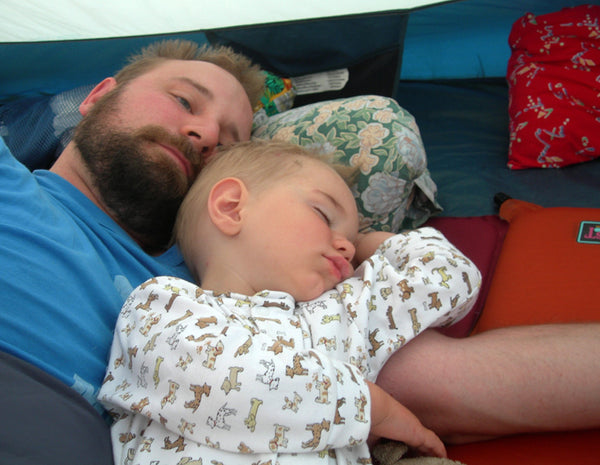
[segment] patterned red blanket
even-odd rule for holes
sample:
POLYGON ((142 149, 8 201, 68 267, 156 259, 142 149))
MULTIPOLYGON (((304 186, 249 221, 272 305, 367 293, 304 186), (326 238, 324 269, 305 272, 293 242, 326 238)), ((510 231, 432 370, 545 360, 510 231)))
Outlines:
POLYGON ((510 143, 508 167, 514 169, 521 169, 533 167, 559 167, 591 160, 600 156, 600 5, 582 5, 539 16, 528 13, 514 23, 509 39, 512 54, 508 64, 507 76, 510 94, 509 112, 510 120, 510 143))

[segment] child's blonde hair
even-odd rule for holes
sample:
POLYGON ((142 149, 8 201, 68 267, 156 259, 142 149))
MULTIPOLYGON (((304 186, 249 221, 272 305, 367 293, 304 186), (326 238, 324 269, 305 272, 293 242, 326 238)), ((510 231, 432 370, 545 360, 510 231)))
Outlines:
POLYGON ((254 140, 237 144, 219 149, 204 167, 188 192, 179 210, 175 224, 174 237, 182 252, 192 273, 196 273, 191 262, 194 242, 203 239, 195 237, 196 226, 206 211, 209 194, 215 184, 222 179, 229 177, 238 178, 255 193, 270 186, 275 182, 299 172, 303 165, 302 160, 308 158, 325 164, 334 170, 350 185, 355 173, 354 169, 327 162, 327 156, 292 143, 273 141, 254 140))

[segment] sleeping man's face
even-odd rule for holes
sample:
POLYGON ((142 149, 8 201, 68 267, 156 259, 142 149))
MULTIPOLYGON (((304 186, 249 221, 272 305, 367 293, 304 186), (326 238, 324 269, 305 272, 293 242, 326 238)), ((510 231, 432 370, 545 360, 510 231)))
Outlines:
POLYGON ((162 249, 169 240, 176 213, 183 198, 206 158, 210 157, 217 146, 249 139, 252 122, 252 108, 242 85, 229 73, 213 64, 195 61, 170 60, 125 85, 112 88, 92 106, 77 129, 74 140, 89 171, 104 208, 134 237, 150 249, 162 249))

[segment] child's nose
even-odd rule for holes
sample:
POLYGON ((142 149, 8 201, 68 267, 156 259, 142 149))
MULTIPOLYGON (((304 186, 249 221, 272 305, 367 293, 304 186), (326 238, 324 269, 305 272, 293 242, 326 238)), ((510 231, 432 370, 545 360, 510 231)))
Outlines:
POLYGON ((336 250, 340 252, 343 257, 350 262, 354 256, 356 250, 354 244, 350 241, 344 236, 338 233, 334 239, 334 246, 336 250))

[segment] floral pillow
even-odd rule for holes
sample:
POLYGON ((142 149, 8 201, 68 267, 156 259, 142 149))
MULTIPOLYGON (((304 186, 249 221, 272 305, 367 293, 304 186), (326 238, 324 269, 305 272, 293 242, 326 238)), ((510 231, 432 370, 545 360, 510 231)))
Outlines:
POLYGON ((436 200, 437 189, 427 169, 427 161, 419 130, 413 116, 397 104, 393 99, 377 96, 359 96, 316 103, 293 109, 273 116, 256 124, 253 133, 254 138, 282 140, 316 148, 332 157, 334 161, 359 168, 358 180, 353 188, 359 211, 362 231, 381 230, 396 232, 402 229, 418 227, 441 208, 436 200))

